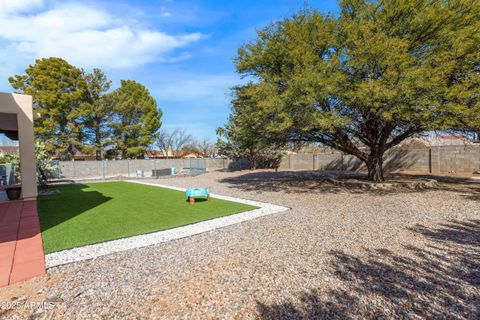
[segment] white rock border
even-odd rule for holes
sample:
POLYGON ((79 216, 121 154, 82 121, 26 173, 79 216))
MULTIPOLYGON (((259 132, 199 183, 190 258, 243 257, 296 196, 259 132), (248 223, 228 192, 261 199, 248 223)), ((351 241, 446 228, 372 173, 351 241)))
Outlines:
MULTIPOLYGON (((199 234, 232 225, 264 216, 289 210, 290 208, 267 203, 238 198, 214 194, 210 194, 214 198, 256 206, 260 208, 253 210, 230 215, 162 231, 124 238, 91 245, 84 246, 52 253, 45 256, 46 267, 49 268, 80 261, 87 260, 114 253, 153 245, 199 234)), ((164 188, 185 192, 186 189, 166 185, 128 180, 123 181, 164 188)))

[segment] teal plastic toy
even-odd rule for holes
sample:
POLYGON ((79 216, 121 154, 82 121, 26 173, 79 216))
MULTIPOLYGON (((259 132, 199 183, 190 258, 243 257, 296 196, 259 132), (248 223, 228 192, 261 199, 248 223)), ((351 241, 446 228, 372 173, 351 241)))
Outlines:
POLYGON ((191 206, 192 205, 195 203, 195 197, 207 197, 207 201, 210 201, 210 193, 208 188, 188 188, 186 191, 186 196, 191 206))

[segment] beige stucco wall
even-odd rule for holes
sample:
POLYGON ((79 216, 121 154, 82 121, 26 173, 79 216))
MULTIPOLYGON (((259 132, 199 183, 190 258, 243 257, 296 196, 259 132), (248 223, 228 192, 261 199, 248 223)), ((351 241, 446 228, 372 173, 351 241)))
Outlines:
POLYGON ((32 97, 27 95, 0 93, 0 113, 17 114, 17 119, 19 140, 20 160, 22 183, 22 197, 25 199, 31 199, 37 197, 36 163, 35 156, 33 120, 32 97))

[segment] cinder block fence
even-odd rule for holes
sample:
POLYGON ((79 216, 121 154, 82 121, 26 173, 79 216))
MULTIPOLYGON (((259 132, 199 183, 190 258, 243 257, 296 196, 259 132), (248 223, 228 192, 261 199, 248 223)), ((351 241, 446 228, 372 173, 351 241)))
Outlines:
MULTIPOLYGON (((480 170, 480 146, 458 146, 436 147, 421 149, 399 149, 387 152, 384 158, 384 163, 386 171, 406 171, 423 173, 442 174, 449 174, 453 173, 462 174, 469 174, 480 170)), ((294 154, 283 157, 280 169, 301 170, 328 170, 351 171, 362 171, 366 170, 365 165, 357 157, 338 152, 328 154, 294 154)))
MULTIPOLYGON (((249 161, 242 159, 234 161, 226 158, 206 159, 172 159, 138 160, 81 161, 61 161, 55 176, 59 178, 72 179, 98 179, 120 177, 137 177, 140 171, 146 177, 151 177, 153 170, 163 169, 175 167, 179 171, 185 168, 216 170, 223 169, 234 170, 249 169, 249 161)), ((388 152, 385 156, 384 162, 386 171, 404 171, 421 173, 444 174, 470 174, 480 170, 480 146, 458 146, 436 147, 421 149, 400 149, 388 152)), ((331 170, 360 172, 366 170, 364 164, 353 156, 338 152, 326 154, 293 154, 284 156, 279 169, 286 170, 331 170)))

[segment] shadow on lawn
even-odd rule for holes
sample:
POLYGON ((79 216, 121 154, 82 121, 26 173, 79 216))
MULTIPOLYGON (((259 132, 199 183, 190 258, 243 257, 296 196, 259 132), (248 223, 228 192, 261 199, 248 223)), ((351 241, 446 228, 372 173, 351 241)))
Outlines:
POLYGON ((111 197, 108 197, 97 191, 88 191, 89 186, 82 184, 67 184, 69 185, 55 186, 62 190, 60 194, 49 195, 39 197, 38 202, 38 210, 40 221, 41 231, 45 231, 51 228, 75 217, 112 199, 111 197))
MULTIPOLYGON (((195 197, 195 203, 207 202, 208 200, 205 198, 199 197, 195 197)), ((184 201, 187 203, 189 203, 189 200, 187 199, 184 201)))
POLYGON ((427 242, 424 247, 406 246, 404 254, 399 254, 386 250, 367 251, 366 256, 358 257, 338 251, 331 252, 331 269, 342 287, 322 291, 319 289, 308 292, 303 292, 294 298, 280 304, 268 305, 258 302, 259 319, 417 319, 480 319, 480 219, 464 222, 453 221, 447 224, 443 224, 434 229, 419 225, 409 230, 416 236, 427 242))
POLYGON ((328 171, 256 171, 233 177, 222 179, 221 182, 230 184, 230 187, 240 189, 245 191, 266 192, 305 193, 313 194, 318 193, 344 193, 361 194, 365 193, 372 194, 383 195, 391 193, 424 192, 431 190, 436 190, 451 191, 465 194, 465 197, 474 200, 480 200, 480 183, 465 178, 424 175, 393 174, 387 175, 387 183, 407 184, 434 179, 438 181, 438 186, 430 189, 413 189, 404 188, 389 190, 377 190, 365 188, 364 184, 369 182, 365 180, 365 175, 357 173, 347 173, 328 171), (341 183, 331 183, 338 180, 341 183))

